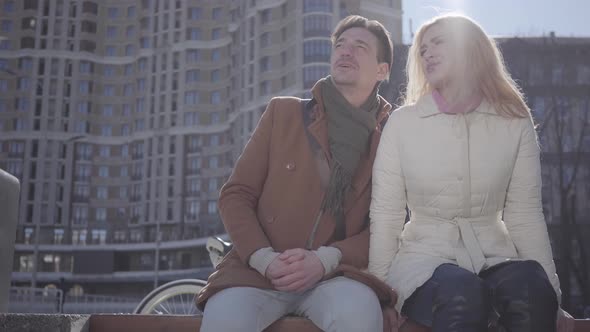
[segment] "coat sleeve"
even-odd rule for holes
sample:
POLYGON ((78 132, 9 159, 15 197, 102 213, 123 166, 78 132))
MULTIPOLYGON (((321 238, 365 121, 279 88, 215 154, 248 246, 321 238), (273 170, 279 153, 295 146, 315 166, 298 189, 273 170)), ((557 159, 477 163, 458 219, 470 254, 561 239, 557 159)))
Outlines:
POLYGON ((257 215, 257 206, 267 177, 272 133, 273 121, 277 99, 272 99, 268 105, 251 137, 237 161, 231 175, 221 190, 218 203, 220 217, 226 229, 241 260, 247 265, 252 254, 260 248, 272 247, 259 222, 257 215))
POLYGON ((507 228, 518 252, 520 258, 537 261, 542 265, 560 301, 561 293, 553 257, 545 219, 543 214, 541 192, 542 187, 540 157, 540 153, 534 126, 531 119, 522 120, 522 129, 519 146, 512 174, 507 191, 503 217, 507 228))
POLYGON ((366 268, 368 263, 367 259, 368 255, 369 231, 367 226, 362 231, 343 240, 332 243, 330 246, 337 248, 341 251, 342 255, 339 263, 342 264, 352 265, 361 270, 366 268))
POLYGON ((406 188, 400 160, 400 145, 396 123, 399 118, 395 111, 391 116, 383 131, 373 167, 372 188, 373 188, 370 209, 370 231, 369 254, 369 272, 373 274, 382 280, 386 280, 393 259, 398 249, 399 238, 403 228, 406 216, 406 188))

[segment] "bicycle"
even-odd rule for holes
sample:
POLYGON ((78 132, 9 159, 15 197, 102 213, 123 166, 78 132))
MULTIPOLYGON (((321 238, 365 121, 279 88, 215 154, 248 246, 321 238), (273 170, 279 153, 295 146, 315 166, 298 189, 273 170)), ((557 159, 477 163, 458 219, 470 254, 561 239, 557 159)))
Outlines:
MULTIPOLYGON (((135 314, 158 314, 181 315, 191 315, 202 314, 195 305, 195 298, 199 292, 205 285, 206 281, 198 279, 182 279, 166 283, 156 288, 143 298, 133 312, 135 314)), ((219 264, 225 255, 231 249, 232 244, 218 237, 211 237, 207 240, 206 247, 211 263, 215 267, 219 264)))

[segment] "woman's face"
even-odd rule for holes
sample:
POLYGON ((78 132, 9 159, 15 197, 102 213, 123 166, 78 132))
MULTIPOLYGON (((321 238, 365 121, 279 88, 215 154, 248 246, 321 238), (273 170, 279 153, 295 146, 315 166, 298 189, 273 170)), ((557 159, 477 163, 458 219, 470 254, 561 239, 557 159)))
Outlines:
POLYGON ((448 84, 452 79, 454 72, 454 66, 457 52, 453 48, 452 37, 442 25, 438 24, 434 24, 425 31, 420 46, 421 64, 427 80, 434 88, 440 88, 448 84))

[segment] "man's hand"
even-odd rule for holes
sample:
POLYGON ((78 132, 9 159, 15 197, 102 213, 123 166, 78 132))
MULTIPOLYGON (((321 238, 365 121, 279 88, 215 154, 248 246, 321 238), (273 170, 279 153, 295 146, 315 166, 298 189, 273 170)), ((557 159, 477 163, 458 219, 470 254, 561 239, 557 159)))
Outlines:
POLYGON ((270 280, 277 279, 282 277, 290 273, 290 271, 288 268, 289 264, 293 263, 300 260, 303 260, 304 256, 303 254, 291 255, 284 255, 284 253, 275 258, 268 266, 265 273, 266 278, 270 280))
POLYGON ((288 292, 303 292, 309 289, 322 279, 325 271, 323 266, 320 260, 313 252, 298 248, 296 249, 290 249, 284 252, 273 261, 267 270, 267 275, 277 290, 288 292), (271 270, 270 268, 277 260, 276 269, 271 270))

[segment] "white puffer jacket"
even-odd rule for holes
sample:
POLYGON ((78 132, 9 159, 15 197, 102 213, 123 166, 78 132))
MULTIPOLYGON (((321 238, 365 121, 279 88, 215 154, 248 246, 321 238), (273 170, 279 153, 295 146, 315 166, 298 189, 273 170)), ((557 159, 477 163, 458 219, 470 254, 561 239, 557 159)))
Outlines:
POLYGON ((404 302, 415 290, 431 277, 436 267, 444 263, 453 263, 476 273, 508 259, 528 259, 538 261, 544 268, 557 294, 561 296, 541 202, 541 174, 538 143, 531 118, 508 118, 498 115, 490 104, 484 101, 474 112, 458 115, 439 113, 431 94, 420 99, 415 105, 403 107, 393 112, 383 132, 374 165, 372 202, 370 211, 371 227, 369 271, 391 285, 399 294, 397 309, 401 310, 404 302), (410 210, 410 222, 405 225, 406 203, 410 210))

